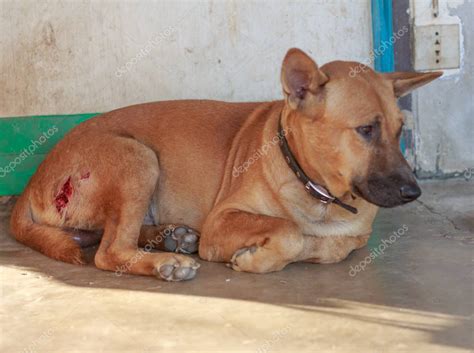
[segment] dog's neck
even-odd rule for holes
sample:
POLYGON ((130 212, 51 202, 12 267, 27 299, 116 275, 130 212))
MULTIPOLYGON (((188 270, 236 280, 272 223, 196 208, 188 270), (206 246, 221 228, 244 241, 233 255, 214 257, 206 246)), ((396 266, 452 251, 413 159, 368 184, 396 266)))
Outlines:
MULTIPOLYGON (((275 144, 264 157, 259 160, 265 180, 265 187, 269 187, 271 191, 266 193, 267 197, 259 201, 258 211, 272 216, 290 219, 298 225, 303 233, 307 235, 324 236, 354 236, 370 233, 370 228, 378 208, 359 198, 352 200, 349 193, 344 202, 348 202, 359 210, 357 216, 334 204, 325 204, 316 199, 307 192, 302 184, 288 166, 278 144, 275 144)), ((273 106, 271 117, 266 119, 264 128, 257 141, 261 145, 277 137, 278 121, 281 107, 273 106)), ((256 187, 261 188, 261 185, 256 187)))
POLYGON ((321 168, 314 168, 312 164, 307 159, 308 151, 304 151, 305 143, 298 143, 297 138, 299 136, 303 136, 303 132, 301 126, 296 122, 300 118, 294 111, 290 111, 284 104, 277 119, 278 121, 277 130, 281 124, 281 126, 286 132, 285 139, 287 140, 288 146, 295 159, 311 180, 321 185, 325 185, 323 176, 320 172, 321 168))
POLYGON ((282 118, 283 108, 279 118, 278 127, 278 133, 280 149, 288 165, 309 193, 312 196, 324 204, 328 204, 333 203, 343 208, 352 213, 357 214, 357 209, 343 202, 338 198, 332 195, 327 188, 311 179, 301 167, 292 151, 286 138, 286 136, 291 131, 283 129, 282 122, 282 118))
MULTIPOLYGON (((278 144, 268 150, 266 157, 259 160, 266 181, 266 186, 270 187, 272 191, 263 203, 266 212, 276 217, 290 218, 301 227, 303 233, 308 235, 329 236, 355 236, 368 233, 378 208, 359 198, 352 200, 349 191, 343 202, 348 202, 359 210, 357 216, 334 204, 324 204, 310 195, 287 164, 278 144)), ((271 117, 267 117, 257 143, 262 145, 277 137, 279 115, 283 104, 280 103, 271 107, 271 117)), ((310 174, 313 180, 320 182, 320 178, 315 178, 315 174, 310 174)), ((289 148, 294 148, 292 143, 289 148)), ((291 133, 286 136, 291 137, 291 133)))

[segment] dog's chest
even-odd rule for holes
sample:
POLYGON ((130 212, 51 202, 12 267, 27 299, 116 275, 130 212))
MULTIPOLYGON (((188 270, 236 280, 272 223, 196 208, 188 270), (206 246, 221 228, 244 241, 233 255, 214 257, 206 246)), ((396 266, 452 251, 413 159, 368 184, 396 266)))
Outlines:
POLYGON ((326 213, 327 215, 326 206, 317 204, 320 201, 315 201, 315 205, 309 209, 303 209, 297 206, 293 207, 292 212, 293 220, 298 224, 304 235, 323 236, 355 236, 363 234, 363 226, 360 221, 351 219, 343 219, 335 220, 325 218, 326 213))
POLYGON ((282 188, 282 194, 285 207, 292 219, 300 228, 305 235, 320 236, 358 236, 370 232, 373 217, 367 217, 368 215, 362 212, 355 217, 350 214, 346 217, 342 216, 333 216, 334 212, 330 212, 328 207, 339 207, 335 205, 329 206, 310 196, 304 189, 295 191, 295 186, 286 190, 282 188))

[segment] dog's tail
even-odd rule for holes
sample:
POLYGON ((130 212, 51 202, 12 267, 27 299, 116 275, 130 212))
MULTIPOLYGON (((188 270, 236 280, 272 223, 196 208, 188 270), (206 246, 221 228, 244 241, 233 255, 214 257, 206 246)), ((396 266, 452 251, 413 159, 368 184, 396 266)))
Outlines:
POLYGON ((83 255, 81 248, 73 239, 70 234, 58 227, 36 223, 33 218, 28 195, 28 189, 20 197, 15 205, 12 213, 10 225, 12 233, 16 239, 18 241, 45 255, 54 259, 73 264, 84 264, 83 255))

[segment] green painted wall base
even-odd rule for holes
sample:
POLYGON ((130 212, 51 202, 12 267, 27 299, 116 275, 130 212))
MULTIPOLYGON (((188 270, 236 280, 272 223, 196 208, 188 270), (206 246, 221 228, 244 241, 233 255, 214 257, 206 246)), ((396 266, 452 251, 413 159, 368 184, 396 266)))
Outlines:
POLYGON ((23 117, 0 118, 0 195, 15 195, 20 194, 39 165, 52 148, 70 129, 84 121, 100 113, 85 114, 23 117))

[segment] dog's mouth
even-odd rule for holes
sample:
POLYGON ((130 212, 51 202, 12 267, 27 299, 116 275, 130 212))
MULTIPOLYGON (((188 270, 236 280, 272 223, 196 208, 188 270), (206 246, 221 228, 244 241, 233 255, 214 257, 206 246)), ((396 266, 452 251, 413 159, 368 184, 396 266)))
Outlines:
POLYGON ((370 178, 364 182, 357 181, 353 182, 353 193, 373 204, 380 207, 389 208, 399 206, 416 200, 421 194, 421 189, 413 178, 408 181, 404 181, 404 179, 399 176, 390 176, 385 178, 381 177, 370 178))

